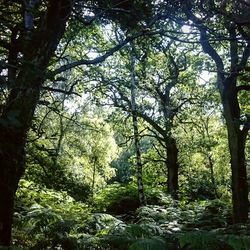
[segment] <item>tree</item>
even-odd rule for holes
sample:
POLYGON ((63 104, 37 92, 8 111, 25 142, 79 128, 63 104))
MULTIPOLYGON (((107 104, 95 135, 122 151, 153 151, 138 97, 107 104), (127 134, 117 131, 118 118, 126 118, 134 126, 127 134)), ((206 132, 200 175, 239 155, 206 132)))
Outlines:
POLYGON ((214 1, 203 1, 199 10, 190 4, 187 5, 186 12, 187 16, 197 28, 200 33, 200 43, 204 52, 208 54, 214 62, 217 75, 217 85, 219 89, 225 119, 227 128, 229 148, 231 157, 232 183, 232 191, 233 217, 234 223, 242 223, 247 221, 248 217, 248 190, 246 169, 245 152, 246 139, 249 129, 249 114, 243 114, 240 107, 239 92, 249 90, 249 85, 241 84, 239 76, 246 73, 248 65, 248 61, 250 54, 250 41, 249 30, 247 26, 250 20, 245 20, 245 14, 249 7, 246 1, 241 1, 241 5, 234 1, 225 1, 221 4, 218 4, 214 1), (196 12, 201 10, 201 17, 197 17, 196 12), (223 41, 223 49, 218 45, 223 41), (217 31, 215 33, 211 32, 213 28, 217 31), (213 19, 212 24, 210 21, 213 19), (222 50, 223 54, 220 53, 222 50))
MULTIPOLYGON (((133 43, 136 65, 134 72, 137 85, 137 115, 148 124, 149 133, 158 140, 159 144, 164 152, 160 153, 161 149, 157 151, 165 164, 165 171, 168 178, 167 184, 169 192, 176 198, 178 189, 178 172, 179 168, 178 157, 178 149, 174 129, 175 125, 175 118, 179 111, 185 107, 192 99, 190 94, 182 93, 182 86, 194 84, 196 77, 196 73, 187 70, 189 62, 188 61, 189 54, 188 49, 183 49, 172 40, 167 39, 162 42, 157 38, 153 38, 147 41, 144 39, 133 43), (177 53, 177 46, 179 46, 179 50, 177 53)), ((131 114, 132 104, 130 97, 129 75, 131 70, 128 66, 128 61, 129 55, 126 53, 129 48, 126 51, 122 51, 119 56, 106 61, 105 64, 98 68, 92 69, 89 77, 94 79, 92 87, 90 87, 92 94, 95 90, 95 99, 102 105, 114 105, 122 110, 131 114), (119 75, 116 74, 119 70, 119 75)))
POLYGON ((96 130, 91 125, 89 119, 83 120, 82 117, 88 116, 89 106, 87 102, 83 102, 79 97, 72 100, 72 97, 64 93, 54 93, 46 91, 41 94, 40 105, 37 106, 31 128, 28 134, 28 139, 26 149, 25 179, 33 181, 41 186, 48 188, 52 188, 59 191, 65 191, 77 200, 85 201, 88 199, 90 187, 84 179, 76 179, 73 166, 74 164, 74 160, 73 155, 77 155, 79 151, 84 151, 83 145, 76 139, 80 134, 83 141, 86 140, 85 133, 87 131, 96 130), (80 100, 84 108, 79 104, 80 100), (75 141, 71 138, 75 136, 75 141), (83 149, 79 150, 81 146, 83 149))
POLYGON ((8 2, 4 0, 1 4, 2 14, 1 19, 5 21, 1 23, 1 29, 6 30, 6 34, 1 41, 1 46, 4 53, 2 67, 6 69, 2 78, 8 89, 8 96, 4 101, 0 118, 0 160, 1 164, 0 175, 0 245, 6 246, 10 245, 14 198, 19 180, 24 171, 25 156, 24 152, 27 136, 35 109, 39 99, 40 90, 45 78, 47 68, 52 57, 65 30, 65 27, 71 13, 72 5, 71 0, 62 0, 58 1, 49 1, 42 8, 40 1, 30 1, 26 4, 16 1, 8 2), (26 24, 22 28, 22 22, 26 24))
POLYGON ((198 83, 195 87, 195 93, 197 97, 193 104, 188 107, 179 114, 178 119, 180 123, 177 128, 176 134, 178 134, 180 149, 180 159, 182 167, 181 176, 181 191, 189 200, 198 199, 209 199, 229 197, 230 189, 228 189, 230 181, 230 175, 229 152, 226 151, 228 146, 227 142, 226 131, 221 115, 221 111, 219 95, 216 91, 216 86, 213 85, 213 79, 209 79, 208 81, 198 83))
POLYGON ((129 51, 130 59, 130 65, 131 83, 130 88, 131 98, 130 102, 131 106, 131 112, 133 124, 133 126, 134 142, 136 154, 137 172, 137 183, 138 187, 139 201, 140 205, 146 205, 146 200, 144 192, 142 165, 141 152, 139 139, 138 120, 136 97, 136 87, 137 89, 135 70, 135 49, 133 43, 130 44, 131 48, 129 51))
MULTIPOLYGON (((9 245, 11 237, 11 229, 13 210, 14 195, 20 178, 24 171, 25 161, 25 146, 27 138, 27 134, 31 124, 34 112, 40 96, 40 92, 46 79, 55 79, 56 75, 78 66, 86 64, 95 64, 103 61, 130 41, 145 34, 142 31, 127 38, 108 50, 99 57, 94 59, 82 58, 62 65, 63 59, 62 55, 70 42, 66 42, 66 47, 57 58, 60 66, 56 70, 51 67, 49 71, 48 68, 52 62, 56 62, 54 55, 57 48, 60 48, 59 43, 65 34, 66 25, 69 19, 68 31, 71 23, 79 31, 79 26, 84 27, 92 23, 95 19, 92 15, 92 9, 97 10, 98 1, 88 1, 89 6, 80 1, 63 0, 55 1, 38 1, 40 0, 20 1, 16 0, 11 2, 5 0, 1 2, 1 29, 2 34, 0 42, 1 50, 1 83, 3 87, 3 93, 1 97, 0 132, 0 159, 2 167, 0 173, 0 245, 9 245), (91 15, 85 16, 86 11, 91 15)), ((99 17, 103 15, 105 11, 101 10, 97 15, 99 17)), ((112 5, 107 9, 112 11, 112 5)), ((121 11, 115 9, 116 13, 121 11)))
POLYGON ((140 87, 144 95, 153 99, 153 105, 147 104, 150 112, 142 107, 146 104, 141 102, 138 114, 142 118, 151 126, 154 131, 153 133, 160 144, 163 146, 165 153, 160 155, 165 162, 167 175, 167 188, 169 193, 175 198, 177 198, 178 186, 178 173, 179 169, 178 156, 178 151, 176 139, 173 130, 175 117, 181 107, 186 101, 182 102, 180 99, 181 104, 176 104, 171 93, 174 88, 178 88, 178 84, 180 81, 180 73, 186 69, 186 61, 179 62, 183 59, 178 56, 176 61, 172 56, 171 45, 172 41, 170 41, 166 47, 158 45, 160 51, 155 50, 144 52, 148 54, 151 53, 151 58, 144 58, 145 65, 142 66, 142 75, 138 74, 142 82, 140 87), (167 66, 159 66, 164 63, 167 66), (153 52, 156 59, 153 59, 153 52), (156 108, 152 106, 156 104, 156 108))

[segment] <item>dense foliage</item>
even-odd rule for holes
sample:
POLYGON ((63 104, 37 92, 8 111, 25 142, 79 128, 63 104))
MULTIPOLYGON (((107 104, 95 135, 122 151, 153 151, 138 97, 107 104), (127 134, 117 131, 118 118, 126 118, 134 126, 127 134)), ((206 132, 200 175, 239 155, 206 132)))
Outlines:
POLYGON ((159 1, 117 0, 94 1, 49 0, 11 1, 1 0, 0 5, 0 210, 0 248, 7 249, 119 249, 123 250, 156 249, 224 249, 233 250, 250 249, 249 201, 248 196, 250 149, 249 135, 250 123, 249 92, 250 64, 250 4, 248 0, 159 1))

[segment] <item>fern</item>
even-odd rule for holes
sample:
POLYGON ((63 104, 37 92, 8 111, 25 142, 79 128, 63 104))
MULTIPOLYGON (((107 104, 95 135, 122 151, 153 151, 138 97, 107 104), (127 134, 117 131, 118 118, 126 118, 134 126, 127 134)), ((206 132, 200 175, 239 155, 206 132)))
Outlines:
POLYGON ((246 250, 250 250, 250 237, 248 236, 240 236, 230 235, 226 235, 224 238, 225 242, 229 245, 235 250, 242 250, 242 249, 246 250))
POLYGON ((167 244, 163 239, 156 237, 148 239, 140 239, 136 241, 132 244, 129 246, 129 250, 162 250, 166 250, 167 244))
POLYGON ((216 237, 215 233, 205 232, 200 231, 198 232, 189 232, 178 236, 179 242, 181 248, 187 247, 187 246, 194 250, 201 250, 199 249, 206 250, 212 250, 221 249, 221 244, 222 244, 218 238, 216 237))

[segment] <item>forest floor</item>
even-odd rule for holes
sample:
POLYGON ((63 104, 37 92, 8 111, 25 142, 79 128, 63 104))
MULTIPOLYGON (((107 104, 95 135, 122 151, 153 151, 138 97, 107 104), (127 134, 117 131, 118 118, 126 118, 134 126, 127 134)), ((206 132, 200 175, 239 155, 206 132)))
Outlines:
POLYGON ((114 212, 118 205, 113 203, 113 212, 107 211, 98 211, 97 207, 95 208, 76 201, 65 192, 57 192, 47 189, 40 190, 32 182, 23 181, 22 185, 17 196, 15 219, 13 234, 14 249, 64 249, 69 250, 74 249, 99 250, 139 250, 190 249, 205 250, 214 249, 237 250, 250 249, 250 224, 240 224, 232 225, 231 210, 227 203, 220 200, 202 200, 190 202, 175 201, 168 196, 162 193, 157 205, 149 205, 128 211, 130 203, 123 204, 124 213, 120 214, 114 212))

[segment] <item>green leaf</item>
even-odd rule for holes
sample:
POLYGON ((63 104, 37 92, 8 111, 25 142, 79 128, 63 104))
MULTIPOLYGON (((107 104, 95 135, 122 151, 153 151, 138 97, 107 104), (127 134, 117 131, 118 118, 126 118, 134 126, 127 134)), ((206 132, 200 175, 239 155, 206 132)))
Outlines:
POLYGON ((163 239, 154 237, 156 238, 146 239, 140 239, 135 242, 131 245, 129 246, 129 250, 162 250, 166 250, 166 243, 163 239))

